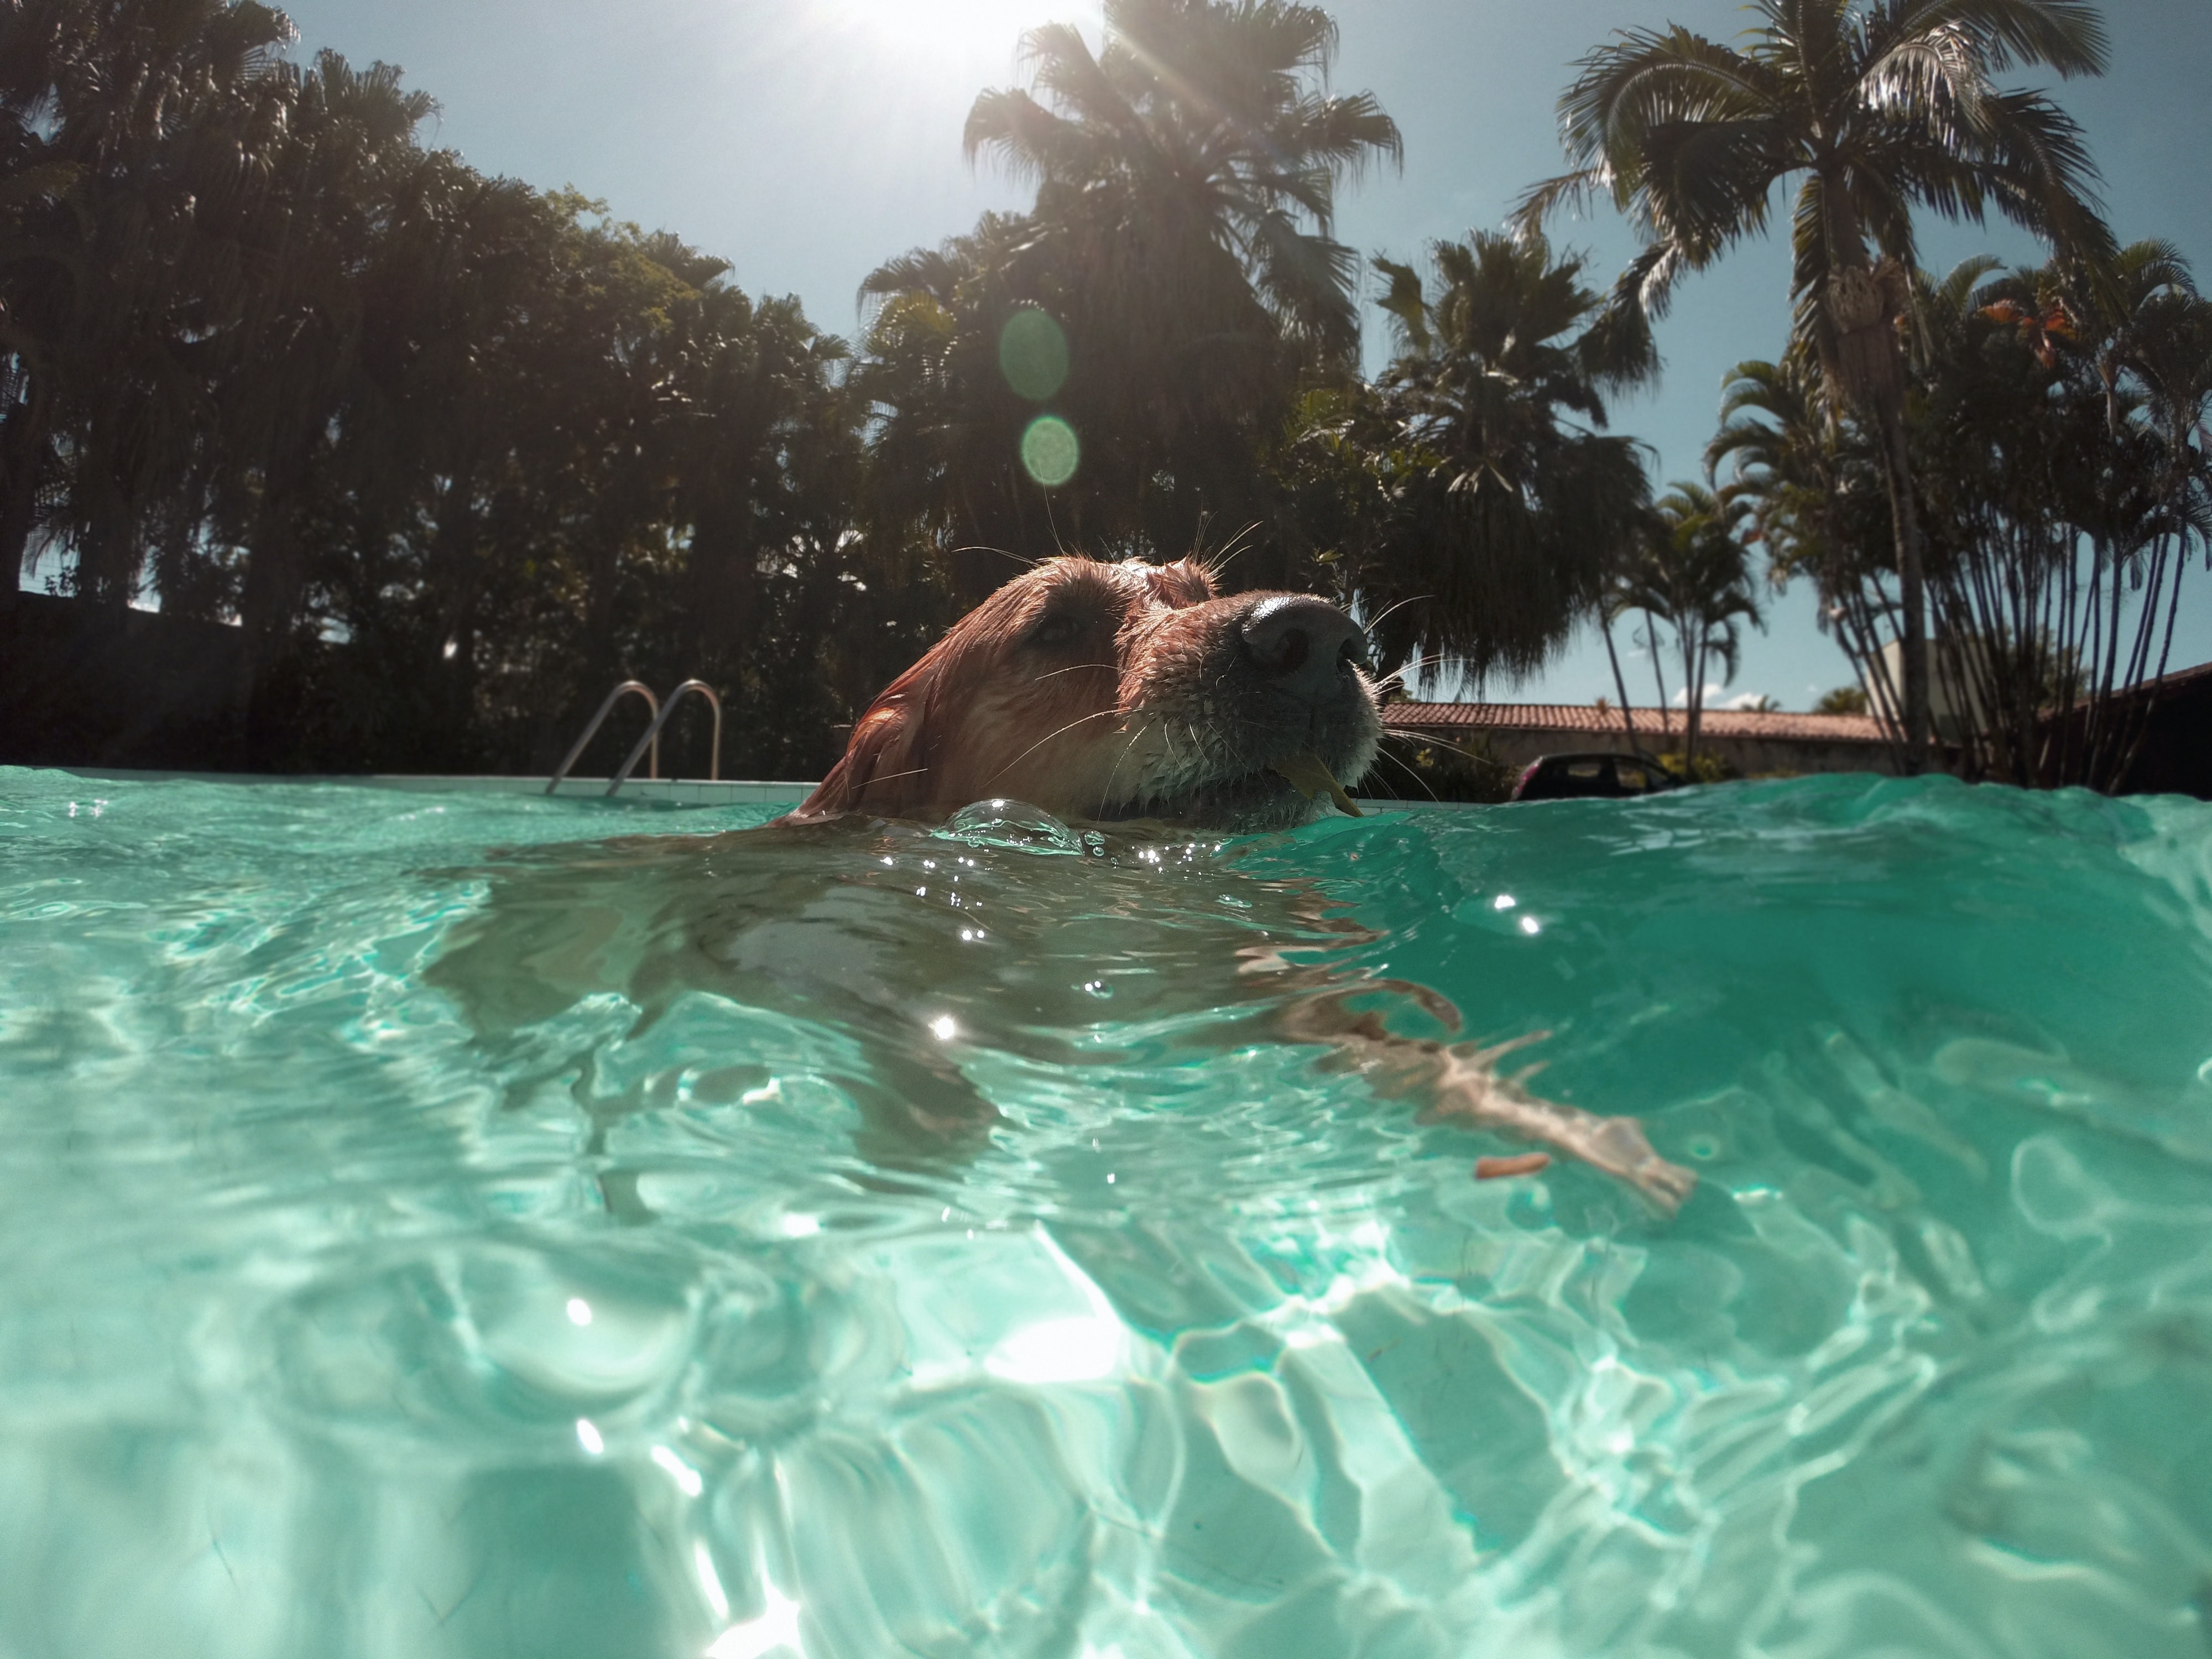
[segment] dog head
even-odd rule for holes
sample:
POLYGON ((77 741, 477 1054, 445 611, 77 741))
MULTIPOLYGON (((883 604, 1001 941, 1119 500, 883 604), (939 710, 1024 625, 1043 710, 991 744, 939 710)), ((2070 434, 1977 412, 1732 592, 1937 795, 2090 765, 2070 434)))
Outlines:
POLYGON ((845 757, 793 817, 804 822, 848 811, 933 820, 988 797, 1016 798, 1073 822, 1152 818, 1236 830, 1287 827, 1313 815, 1318 793, 1358 779, 1372 762, 1381 729, 1360 628, 1339 608, 1313 596, 1259 592, 1217 597, 1207 573, 1188 560, 1162 566, 1061 556, 1037 565, 991 596, 878 697, 855 726, 845 757))

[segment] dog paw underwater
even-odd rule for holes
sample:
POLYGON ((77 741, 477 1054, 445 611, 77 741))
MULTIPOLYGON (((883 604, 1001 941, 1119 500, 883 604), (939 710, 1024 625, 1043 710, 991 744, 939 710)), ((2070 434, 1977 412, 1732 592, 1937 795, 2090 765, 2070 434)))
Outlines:
MULTIPOLYGON (((725 1034, 717 1077, 782 1094, 807 1078, 860 1115, 863 1155, 887 1165, 981 1144, 1020 1100, 1084 1097, 1113 1113, 1191 1088, 1190 1069, 1227 1054, 1324 1121, 1334 1108, 1307 1097, 1324 1072, 1360 1073, 1381 1097, 1413 1098, 1425 1120, 1456 1120, 1558 1148, 1629 1182, 1662 1212, 1679 1207, 1695 1178, 1655 1152, 1637 1123, 1535 1098, 1493 1063, 1536 1035, 1487 1048, 1467 1041, 1450 998, 1343 956, 1384 941, 1301 874, 1254 880, 1224 855, 1224 835, 1293 829, 1335 807, 1358 815, 1346 790, 1373 762, 1381 726, 1360 628, 1340 609, 1309 594, 1217 595, 1203 568, 1060 558, 1030 569, 968 616, 866 710, 830 776, 780 826, 702 848, 647 845, 500 884, 489 916, 467 930, 447 970, 489 1032, 537 1024, 588 998, 614 995, 638 1009, 640 1035, 665 1025, 692 993, 781 1014, 824 1040, 790 1075, 767 1066, 758 1042, 725 1034), (1038 874, 1024 854, 1072 855, 1078 870, 1038 874), (633 865, 655 896, 606 869, 633 865)), ((1297 1116, 1257 1139, 1299 1164, 1297 1116)), ((604 1056, 585 1056, 596 1119, 606 1116, 604 1056)), ((1480 1164, 1482 1177, 1539 1173, 1543 1157, 1480 1164)))
MULTIPOLYGON (((1391 1180, 1424 1156, 1474 1157, 1524 1150, 1526 1142, 1422 1124, 1405 1065, 1449 1054, 1458 1016, 1443 998, 1387 974, 1388 941, 1297 872, 1307 851, 1334 839, 1327 829, 1240 839, 1074 828, 1020 802, 978 803, 939 827, 855 817, 696 839, 661 837, 545 850, 500 861, 482 905, 448 933, 431 980, 456 1000, 515 1109, 572 1102, 587 1113, 611 1205, 643 1216, 656 1183, 622 1167, 767 1151, 862 1181, 927 1177, 975 1210, 1112 1211, 1209 1188, 1269 1204, 1328 1186, 1391 1180), (1363 1070, 1359 1047, 1377 1038, 1407 1051, 1363 1070)), ((1404 834, 1387 820, 1354 831, 1382 846, 1404 834)))
POLYGON ((183 1607, 240 1654, 708 1653, 1157 1654, 1917 1654, 2202 1659, 2211 1235, 2212 808, 1897 780, 1819 778, 1494 811, 1382 812, 1246 835, 1163 833, 1008 805, 925 822, 866 811, 713 836, 762 817, 303 784, 101 783, 100 814, 71 816, 81 780, 17 775, 0 916, 28 968, 0 987, 9 1282, 0 1299, 0 1470, 28 1500, 0 1515, 0 1649, 70 1655, 167 1651, 183 1607), (1621 1124, 1701 1176, 1674 1218, 1588 1158, 1480 1182, 1476 1160, 1532 1158, 1559 1142, 1435 1111, 1455 1065, 1621 1124))

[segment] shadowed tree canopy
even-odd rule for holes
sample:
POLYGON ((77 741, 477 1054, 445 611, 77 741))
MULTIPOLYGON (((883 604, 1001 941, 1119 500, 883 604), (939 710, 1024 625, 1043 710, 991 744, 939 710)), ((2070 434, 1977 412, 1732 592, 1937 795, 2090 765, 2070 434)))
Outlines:
POLYGON ((0 5, 0 546, 11 601, 19 568, 43 558, 53 588, 96 616, 153 599, 171 617, 240 623, 234 705, 222 764, 447 770, 543 766, 614 679, 707 675, 735 702, 773 702, 780 719, 732 722, 732 765, 787 775, 827 765, 836 720, 920 645, 939 607, 880 584, 855 515, 860 443, 840 342, 817 333, 790 301, 754 301, 725 284, 726 262, 608 218, 598 204, 483 176, 417 136, 434 103, 383 64, 360 70, 326 52, 303 67, 277 55, 291 35, 283 15, 246 0, 7 0, 0 5))
POLYGON ((1341 357, 1357 345, 1353 252, 1334 239, 1334 185, 1378 159, 1400 160, 1401 135, 1370 94, 1329 95, 1324 80, 1338 40, 1335 21, 1318 7, 1267 0, 1107 0, 1103 49, 1094 56, 1073 26, 1053 25, 1030 32, 1022 46, 1036 90, 992 90, 979 96, 968 120, 964 143, 970 157, 987 150, 1040 189, 1036 216, 1050 234, 1088 224, 1139 232, 1146 244, 1128 259, 1128 274, 1176 282, 1219 266, 1226 290, 1240 277, 1289 337, 1341 357))
MULTIPOLYGON (((1257 464, 1288 414, 1303 376, 1350 374, 1358 337, 1353 253, 1333 237, 1337 183, 1401 152, 1398 130, 1368 94, 1331 94, 1325 85, 1336 28, 1319 8, 1262 0, 1109 0, 1103 45, 1095 55, 1073 27, 1053 25, 1024 37, 1030 88, 985 92, 970 112, 965 143, 1038 186, 1035 207, 1019 218, 989 216, 971 234, 886 264, 863 285, 875 307, 866 385, 882 414, 883 489, 924 510, 949 543, 1042 555, 1063 541, 1099 552, 1182 551, 1206 535, 1261 526, 1237 574, 1252 580, 1286 577, 1257 464), (1018 309, 1042 309, 1066 335, 1068 364, 1062 385, 1027 397, 1006 384, 997 356, 1001 332, 1018 309), (1079 470, 1048 491, 1019 465, 1021 434, 1041 413, 1066 420, 1081 446, 1079 470)), ((987 555, 962 563, 959 587, 971 593, 1006 568, 987 555)))
POLYGON ((1750 501, 1692 483, 1677 483, 1653 505, 1640 546, 1620 568, 1611 608, 1639 610, 1672 626, 1681 659, 1686 707, 1686 756, 1695 762, 1707 676, 1717 658, 1724 683, 1733 679, 1739 658, 1741 622, 1763 626, 1742 529, 1752 511, 1750 501))
POLYGON ((1644 380, 1656 368, 1646 331, 1607 325, 1601 296, 1583 283, 1581 256, 1556 257, 1544 238, 1476 232, 1465 242, 1440 242, 1431 250, 1432 287, 1411 266, 1378 258, 1400 352, 1374 389, 1314 395, 1284 461, 1298 515, 1317 540, 1345 597, 1368 617, 1385 663, 1417 659, 1432 675, 1516 675, 1540 666, 1596 601, 1614 564, 1635 542, 1650 493, 1636 442, 1605 432, 1607 392, 1644 380))
MULTIPOLYGON (((1336 27, 1322 9, 1279 0, 1109 0, 1097 44, 1060 25, 1024 37, 1022 84, 975 100, 966 151, 1036 185, 1030 206, 884 263, 861 286, 866 332, 856 355, 786 301, 740 293, 726 261, 574 194, 485 176, 422 137, 433 101, 388 65, 289 56, 290 24, 258 0, 0 0, 0 667, 23 626, 119 641, 150 605, 211 664, 192 765, 460 771, 547 766, 614 680, 707 678, 732 705, 730 769, 818 775, 854 710, 1017 560, 1072 548, 1109 556, 1215 551, 1228 585, 1328 590, 1370 623, 1382 662, 1447 692, 1539 668, 1585 617, 1648 604, 1675 621, 1693 687, 1750 611, 1721 544, 1764 543, 1776 576, 1802 571, 1887 710, 1881 648, 1926 633, 1974 716, 1944 733, 1976 775, 2108 786, 2124 773, 2149 703, 2119 692, 2166 665, 2184 570, 2212 541, 2203 422, 2212 397, 2212 323, 2171 246, 2110 247, 2081 134, 2045 94, 1997 87, 2011 68, 2099 69, 2103 32, 2081 0, 1761 0, 1735 46, 1670 28, 1626 33, 1587 56, 1561 109, 1573 172, 1530 192, 1522 233, 1436 244, 1421 262, 1374 261, 1395 354, 1373 382, 1359 375, 1356 259, 1337 236, 1337 192, 1401 147, 1372 96, 1330 89, 1336 27), (1796 336, 1774 362, 1739 365, 1708 461, 1727 488, 1669 497, 1660 546, 1638 446, 1607 428, 1607 401, 1655 372, 1650 325, 1675 281, 1762 228, 1791 185, 1796 336), (1972 261, 1939 283, 1911 267, 1915 216, 1995 210, 2053 242, 2052 262, 2027 272, 1972 261), (1529 226, 1576 195, 1606 195, 1635 219, 1646 246, 1607 300, 1529 226), (1713 580, 1668 577, 1661 552, 1712 556, 1713 580)), ((704 763, 690 714, 672 732, 672 764, 704 763)))

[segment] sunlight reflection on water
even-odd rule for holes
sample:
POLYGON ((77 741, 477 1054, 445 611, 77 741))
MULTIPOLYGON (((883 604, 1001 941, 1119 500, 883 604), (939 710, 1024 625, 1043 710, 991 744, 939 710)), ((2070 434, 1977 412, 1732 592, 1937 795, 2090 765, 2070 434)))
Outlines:
POLYGON ((76 779, 0 771, 0 1154, 15 1199, 0 1220, 0 1653, 75 1656, 173 1650, 182 1630, 228 1654, 881 1655, 1911 1654, 2202 1656, 2212 1561, 2212 808, 1836 779, 1462 815, 1385 815, 1228 847, 1091 847, 1023 828, 705 841, 762 816, 286 787, 106 784, 95 817, 76 779), (1633 1110, 1703 1184, 1671 1223, 1583 1168, 1476 1184, 1468 1164, 1509 1144, 1436 1125, 1271 1033, 1234 950, 1272 928, 1294 951, 1445 989, 1483 1041, 1547 1029, 1546 1091, 1598 1110, 1633 1110), (1300 880, 1354 902, 1367 934, 1299 936, 1279 895, 1300 880))

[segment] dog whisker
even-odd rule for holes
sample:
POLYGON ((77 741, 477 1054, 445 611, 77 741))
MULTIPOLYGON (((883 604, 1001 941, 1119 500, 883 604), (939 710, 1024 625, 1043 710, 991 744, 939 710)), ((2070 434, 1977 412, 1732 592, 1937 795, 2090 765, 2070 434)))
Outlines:
POLYGON ((796 816, 817 818, 848 810, 938 818, 1009 787, 1063 818, 1124 793, 1142 797, 1148 811, 1223 829, 1286 828, 1317 810, 1276 766, 1304 752, 1338 775, 1358 776, 1371 761, 1381 731, 1369 678, 1338 668, 1362 632, 1344 611, 1316 595, 1218 595, 1213 575, 1256 545, 1263 530, 1249 523, 1211 552, 1203 531, 1188 559, 1168 565, 1065 556, 1030 568, 977 606, 862 714, 844 757, 796 816), (1090 659, 1042 665, 1024 645, 1039 618, 1066 617, 1098 641, 1090 659))
MULTIPOLYGON (((1102 788, 1097 811, 1103 815, 1113 798, 1113 785, 1121 766, 1137 743, 1146 732, 1147 726, 1140 723, 1133 732, 1116 759, 1102 788)), ((1150 716, 1139 714, 1140 720, 1149 722, 1150 716)))
POLYGON ((1399 757, 1389 754, 1387 750, 1378 749, 1378 758, 1388 760, 1419 784, 1432 800, 1441 804, 1441 798, 1413 767, 1399 757))
POLYGON ((1011 550, 988 544, 964 544, 950 550, 952 553, 981 552, 992 554, 1009 559, 1028 569, 1035 569, 1042 562, 1036 558, 1015 553, 1011 550))
POLYGON ((1371 635, 1389 617, 1400 610, 1413 605, 1433 600, 1437 596, 1432 594, 1409 597, 1388 606, 1381 614, 1364 623, 1364 629, 1371 635))
MULTIPOLYGON (((1446 740, 1425 734, 1415 738, 1405 733, 1386 733, 1386 737, 1394 737, 1406 742, 1425 747, 1441 749, 1477 765, 1501 772, 1510 772, 1511 769, 1494 757, 1469 750, 1446 740)), ((1387 750, 1378 748, 1378 754, 1387 754, 1387 750)))
POLYGON ((1078 726, 1096 720, 1119 716, 1121 711, 1116 707, 1093 711, 1066 724, 1033 743, 1016 755, 985 781, 987 784, 994 781, 1038 748, 1078 726))

